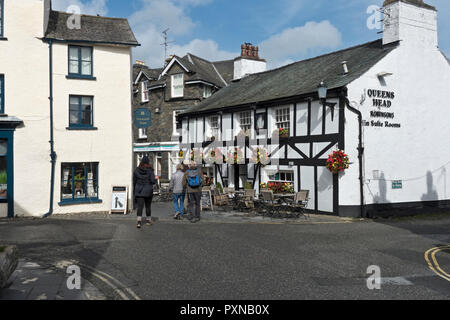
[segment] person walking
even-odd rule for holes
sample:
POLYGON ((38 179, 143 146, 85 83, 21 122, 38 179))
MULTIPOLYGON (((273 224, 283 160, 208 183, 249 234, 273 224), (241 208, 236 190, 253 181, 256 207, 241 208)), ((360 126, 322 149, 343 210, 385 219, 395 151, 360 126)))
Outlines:
POLYGON ((196 162, 191 162, 188 169, 185 174, 184 179, 184 184, 187 188, 188 197, 189 201, 189 214, 188 218, 192 223, 196 223, 200 221, 201 201, 203 181, 204 181, 203 176, 197 166, 196 162))
POLYGON ((169 190, 173 192, 174 207, 175 213, 174 219, 179 220, 183 220, 184 210, 184 203, 186 190, 184 184, 184 178, 185 174, 183 170, 183 164, 178 164, 176 168, 176 173, 173 174, 170 183, 169 190))
POLYGON ((146 225, 149 226, 153 225, 154 223, 151 219, 151 209, 153 194, 153 187, 156 183, 154 171, 150 164, 149 158, 146 156, 144 156, 140 164, 134 172, 133 177, 133 181, 134 193, 138 208, 137 211, 137 228, 141 228, 142 222, 142 217, 144 206, 146 210, 146 225))

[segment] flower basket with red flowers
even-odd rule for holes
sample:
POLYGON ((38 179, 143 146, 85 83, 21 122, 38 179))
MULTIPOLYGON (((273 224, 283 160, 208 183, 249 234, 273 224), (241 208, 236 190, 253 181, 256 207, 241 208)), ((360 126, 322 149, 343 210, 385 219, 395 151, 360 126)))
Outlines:
POLYGON ((218 148, 214 148, 216 149, 211 150, 208 152, 205 161, 211 164, 222 164, 223 162, 223 155, 220 149, 218 148))
POLYGON ((234 164, 245 163, 244 159, 243 152, 240 148, 237 147, 235 148, 230 149, 225 160, 227 164, 234 164))
POLYGON ((190 154, 190 160, 195 162, 200 163, 203 161, 203 152, 199 149, 193 149, 190 154))
POLYGON ((289 129, 281 128, 274 130, 273 135, 272 133, 273 137, 285 138, 288 138, 289 136, 289 129))
POLYGON ((338 174, 339 172, 343 172, 347 169, 349 168, 349 158, 347 154, 343 151, 341 150, 337 150, 330 154, 328 159, 327 162, 327 168, 334 174, 338 174))
POLYGON ((268 151, 264 148, 260 147, 257 147, 257 148, 253 150, 252 155, 251 161, 256 164, 260 164, 264 166, 270 163, 270 159, 268 151))

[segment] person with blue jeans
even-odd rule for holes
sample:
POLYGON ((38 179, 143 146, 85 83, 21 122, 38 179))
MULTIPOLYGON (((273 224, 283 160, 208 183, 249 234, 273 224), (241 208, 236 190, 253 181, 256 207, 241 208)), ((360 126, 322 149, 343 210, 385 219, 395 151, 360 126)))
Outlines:
POLYGON ((186 190, 185 189, 183 182, 185 174, 183 170, 183 165, 179 164, 176 168, 177 169, 176 173, 172 176, 170 183, 170 189, 173 193, 174 204, 175 214, 174 219, 179 220, 183 219, 184 211, 184 203, 186 190))

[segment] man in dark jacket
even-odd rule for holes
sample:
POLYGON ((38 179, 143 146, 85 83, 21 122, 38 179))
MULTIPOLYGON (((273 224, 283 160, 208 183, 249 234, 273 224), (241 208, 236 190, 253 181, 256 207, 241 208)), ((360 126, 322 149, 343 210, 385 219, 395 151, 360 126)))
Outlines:
POLYGON ((188 197, 189 201, 189 215, 188 219, 193 223, 199 222, 200 220, 201 203, 202 189, 204 182, 203 174, 198 168, 195 162, 190 162, 189 168, 185 174, 184 180, 184 184, 187 188, 188 197))
POLYGON ((153 195, 153 186, 156 182, 154 172, 152 168, 149 163, 150 162, 148 157, 144 156, 139 166, 135 171, 133 175, 134 196, 135 196, 138 205, 137 214, 138 218, 137 227, 141 229, 142 215, 144 206, 145 204, 147 221, 146 224, 149 226, 153 224, 153 222, 151 219, 151 207, 153 195))

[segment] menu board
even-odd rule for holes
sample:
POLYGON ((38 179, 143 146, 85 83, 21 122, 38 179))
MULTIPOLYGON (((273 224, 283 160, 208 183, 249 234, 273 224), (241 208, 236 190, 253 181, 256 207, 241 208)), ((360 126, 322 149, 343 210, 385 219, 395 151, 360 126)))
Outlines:
POLYGON ((214 210, 212 198, 211 190, 204 190, 202 191, 201 204, 201 209, 203 212, 203 209, 208 209, 212 211, 214 210))
POLYGON ((111 209, 110 213, 120 213, 127 214, 128 212, 128 187, 122 186, 113 186, 112 188, 111 209))

